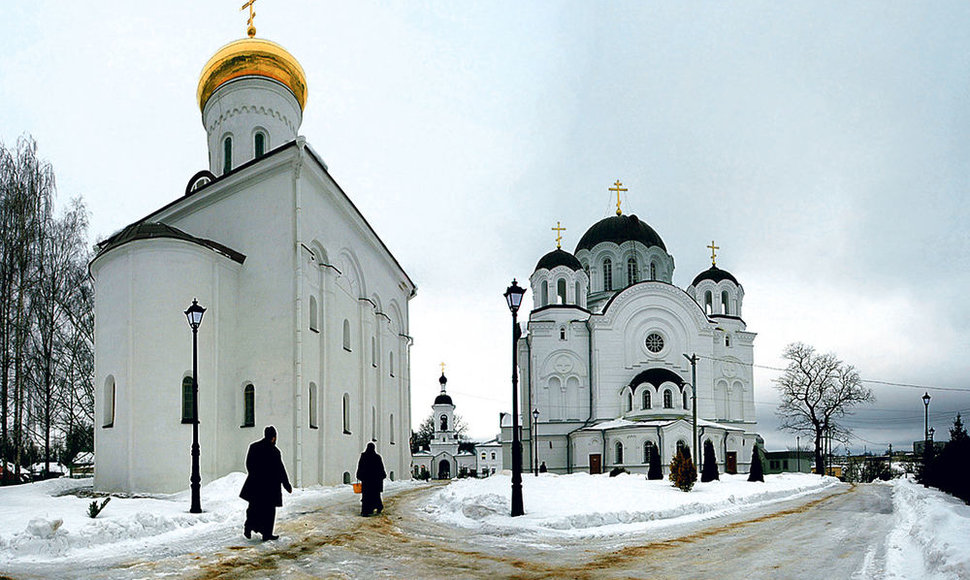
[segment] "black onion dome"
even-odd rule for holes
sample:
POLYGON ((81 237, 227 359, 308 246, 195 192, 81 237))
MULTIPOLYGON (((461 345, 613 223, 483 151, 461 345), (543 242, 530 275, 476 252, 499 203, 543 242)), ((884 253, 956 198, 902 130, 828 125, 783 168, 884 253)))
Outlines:
POLYGON ((606 218, 598 222, 588 229, 579 242, 576 249, 576 253, 583 249, 591 250, 598 244, 602 242, 612 242, 619 245, 629 241, 637 241, 648 247, 655 246, 667 251, 663 241, 654 229, 644 222, 638 219, 636 215, 619 215, 606 218))
POLYGON ((535 271, 542 269, 551 270, 558 266, 566 266, 574 271, 578 271, 583 269, 581 264, 577 258, 572 254, 560 249, 557 249, 543 256, 536 265, 535 271))
POLYGON ((440 393, 436 398, 434 402, 435 405, 442 404, 453 405, 452 399, 449 395, 445 393, 440 393))
POLYGON ((740 285, 736 278, 732 274, 725 270, 720 269, 713 265, 711 268, 697 275, 691 284, 696 287, 702 280, 712 280, 715 284, 724 280, 729 280, 738 285, 740 285))

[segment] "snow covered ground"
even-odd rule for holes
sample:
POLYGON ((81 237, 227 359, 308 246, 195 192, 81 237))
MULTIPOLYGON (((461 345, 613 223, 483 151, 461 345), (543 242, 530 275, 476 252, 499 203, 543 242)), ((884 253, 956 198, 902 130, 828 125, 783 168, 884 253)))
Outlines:
MULTIPOLYGON (((689 494, 672 487, 668 481, 648 481, 641 475, 600 476, 544 474, 537 478, 526 475, 523 482, 526 515, 516 518, 509 517, 510 477, 502 474, 482 480, 461 480, 430 492, 416 510, 398 515, 407 518, 423 518, 441 525, 472 529, 482 536, 524 534, 549 540, 625 534, 754 510, 761 510, 775 502, 819 493, 841 484, 833 479, 801 474, 767 475, 765 483, 749 483, 744 476, 722 475, 720 481, 697 485, 689 494)), ((217 552, 232 542, 239 543, 246 503, 237 497, 245 475, 236 472, 202 487, 204 514, 189 514, 189 493, 132 498, 114 497, 96 520, 87 517, 87 509, 93 498, 75 495, 78 490, 90 490, 91 480, 58 479, 0 489, 0 573, 65 562, 113 565, 127 558, 148 558, 182 552, 203 555, 217 552)), ((887 578, 970 578, 970 507, 940 492, 903 480, 890 482, 893 494, 894 526, 885 541, 887 578)), ((321 506, 357 502, 348 485, 328 487, 314 486, 286 495, 278 520, 294 519, 321 506)), ((427 484, 410 482, 387 482, 390 493, 427 484)))

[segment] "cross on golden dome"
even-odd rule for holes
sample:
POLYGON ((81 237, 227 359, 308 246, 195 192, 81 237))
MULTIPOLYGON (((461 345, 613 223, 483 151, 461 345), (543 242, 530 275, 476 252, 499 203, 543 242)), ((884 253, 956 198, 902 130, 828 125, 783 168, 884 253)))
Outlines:
POLYGON ((557 241, 557 249, 561 249, 561 242, 562 238, 561 233, 562 231, 566 231, 567 228, 561 227, 561 223, 557 220, 557 226, 550 229, 557 232, 556 243, 557 241))
POLYGON ((445 367, 446 366, 444 362, 441 362, 440 364, 442 375, 444 375, 445 367))
POLYGON ((715 245, 715 243, 713 239, 711 243, 711 244, 707 246, 706 247, 712 250, 711 251, 712 267, 716 266, 716 255, 715 250, 720 249, 720 247, 715 245))
POLYGON ((254 9, 254 2, 257 0, 249 0, 240 8, 240 12, 241 11, 245 10, 248 6, 249 10, 249 18, 247 24, 247 33, 250 38, 254 37, 256 32, 253 22, 255 14, 254 9))
POLYGON ((620 192, 625 192, 629 190, 622 187, 622 183, 617 179, 613 187, 608 189, 616 192, 617 196, 617 207, 616 212, 617 216, 622 215, 620 204, 621 206, 620 197, 620 192))

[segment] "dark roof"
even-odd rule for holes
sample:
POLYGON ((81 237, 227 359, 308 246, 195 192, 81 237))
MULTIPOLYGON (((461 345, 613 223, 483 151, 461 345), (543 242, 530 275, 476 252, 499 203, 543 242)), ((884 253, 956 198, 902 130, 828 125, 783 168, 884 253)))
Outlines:
POLYGON ((634 387, 644 383, 648 383, 658 388, 662 383, 669 381, 681 386, 686 382, 680 376, 668 369, 662 368, 653 368, 644 371, 635 376, 629 384, 634 387))
POLYGON ((449 395, 445 393, 441 393, 435 398, 434 405, 441 404, 453 405, 452 399, 449 395))
POLYGON ((618 244, 629 241, 638 241, 648 247, 656 246, 666 251, 666 247, 657 232, 647 224, 639 220, 636 215, 619 215, 603 219, 595 224, 584 234, 576 248, 576 253, 583 249, 590 250, 601 242, 612 242, 618 244))
POLYGON ((710 280, 716 283, 725 280, 729 280, 739 285, 737 279, 731 274, 728 271, 720 269, 712 265, 711 268, 697 275, 691 284, 696 287, 701 280, 710 280))
POLYGON ((98 252, 96 258, 110 250, 132 241, 144 239, 165 238, 181 240, 206 247, 228 258, 241 264, 245 261, 246 256, 239 252, 212 240, 195 237, 181 230, 160 222, 139 222, 128 226, 98 245, 98 252))
POLYGON ((542 269, 551 270, 558 266, 565 266, 575 271, 583 270, 582 265, 575 256, 561 249, 557 249, 543 256, 536 265, 535 271, 542 269))

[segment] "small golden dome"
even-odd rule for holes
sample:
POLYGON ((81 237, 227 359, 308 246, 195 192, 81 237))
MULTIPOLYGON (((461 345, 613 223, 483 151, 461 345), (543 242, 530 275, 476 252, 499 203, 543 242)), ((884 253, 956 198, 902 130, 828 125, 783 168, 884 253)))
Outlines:
POLYGON ((203 68, 198 87, 197 94, 200 109, 204 109, 206 103, 216 89, 230 80, 244 76, 261 76, 275 80, 288 87, 296 98, 302 110, 305 106, 307 95, 306 76, 299 62, 281 46, 265 39, 245 38, 233 42, 221 48, 214 54, 203 68))

